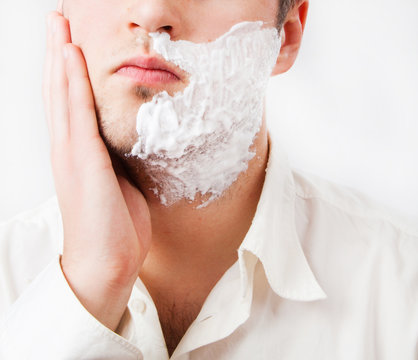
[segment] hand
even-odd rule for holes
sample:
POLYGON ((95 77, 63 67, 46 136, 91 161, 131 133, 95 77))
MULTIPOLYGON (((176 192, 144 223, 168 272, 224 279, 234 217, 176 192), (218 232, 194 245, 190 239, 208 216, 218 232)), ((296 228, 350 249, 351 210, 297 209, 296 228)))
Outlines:
POLYGON ((122 173, 120 168, 116 174, 111 158, 98 130, 93 96, 86 65, 81 49, 71 43, 71 39, 68 21, 58 12, 52 12, 47 19, 49 25, 43 88, 43 96, 51 142, 51 159, 56 191, 63 219, 64 233, 64 243, 61 265, 68 282, 79 300, 88 311, 106 326, 114 331, 118 325, 128 302, 133 286, 150 247, 151 235, 151 222, 147 204, 141 192, 122 173))

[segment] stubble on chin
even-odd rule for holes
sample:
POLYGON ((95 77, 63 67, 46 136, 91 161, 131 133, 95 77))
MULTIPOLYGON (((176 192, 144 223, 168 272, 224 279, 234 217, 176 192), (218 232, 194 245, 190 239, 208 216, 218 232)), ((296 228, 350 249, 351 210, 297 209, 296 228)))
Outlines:
MULTIPOLYGON (((124 109, 108 105, 113 102, 108 99, 97 96, 95 99, 95 107, 98 124, 99 132, 103 140, 109 151, 123 158, 130 153, 135 143, 137 142, 138 136, 136 129, 136 115, 139 109, 124 109)), ((151 89, 144 87, 137 86, 134 90, 135 95, 138 99, 140 104, 151 101, 155 94, 151 89)))

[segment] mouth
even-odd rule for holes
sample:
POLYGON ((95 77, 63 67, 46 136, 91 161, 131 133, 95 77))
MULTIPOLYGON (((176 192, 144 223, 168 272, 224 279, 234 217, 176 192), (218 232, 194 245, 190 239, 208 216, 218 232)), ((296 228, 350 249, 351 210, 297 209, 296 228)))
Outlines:
POLYGON ((137 57, 127 61, 117 68, 116 73, 129 78, 137 84, 155 86, 173 83, 181 81, 184 76, 182 72, 169 64, 155 57, 137 57))

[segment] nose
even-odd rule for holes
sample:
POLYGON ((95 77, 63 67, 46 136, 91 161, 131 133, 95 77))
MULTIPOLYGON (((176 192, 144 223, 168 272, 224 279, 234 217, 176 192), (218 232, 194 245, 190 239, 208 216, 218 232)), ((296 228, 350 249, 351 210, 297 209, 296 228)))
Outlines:
POLYGON ((137 0, 134 5, 130 7, 129 14, 129 29, 137 35, 145 33, 156 32, 166 32, 170 35, 172 39, 180 32, 180 26, 181 22, 178 16, 179 14, 174 3, 177 1, 163 0, 137 0))

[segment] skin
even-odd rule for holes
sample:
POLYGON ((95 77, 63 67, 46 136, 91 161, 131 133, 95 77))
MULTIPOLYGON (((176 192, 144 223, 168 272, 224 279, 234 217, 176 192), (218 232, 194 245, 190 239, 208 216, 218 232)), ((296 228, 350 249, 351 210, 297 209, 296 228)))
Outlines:
MULTIPOLYGON (((179 309, 191 303, 196 304, 195 316, 212 288, 223 274, 237 259, 237 250, 249 228, 262 190, 268 157, 268 139, 265 121, 252 147, 257 154, 250 162, 248 168, 220 199, 197 211, 196 204, 181 201, 169 207, 162 206, 157 198, 148 190, 150 186, 137 161, 124 159, 122 153, 129 152, 136 139, 135 120, 139 106, 163 89, 157 86, 139 89, 115 73, 115 69, 125 60, 143 54, 152 54, 145 44, 138 44, 134 39, 149 32, 167 31, 174 40, 182 39, 197 42, 212 41, 227 31, 232 25, 242 21, 262 20, 274 26, 278 7, 277 0, 240 0, 180 1, 84 0, 67 0, 64 5, 60 2, 58 10, 48 16, 48 35, 43 94, 51 140, 51 159, 56 189, 64 225, 64 247, 61 266, 69 284, 85 308, 108 328, 115 331, 125 310, 136 279, 139 275, 152 296, 162 318, 162 307, 176 304, 179 309)), ((293 65, 300 46, 308 8, 308 1, 302 1, 288 13, 282 32, 283 45, 272 75, 283 73, 293 65)), ((169 92, 183 89, 188 84, 186 77, 163 88, 169 92)))

